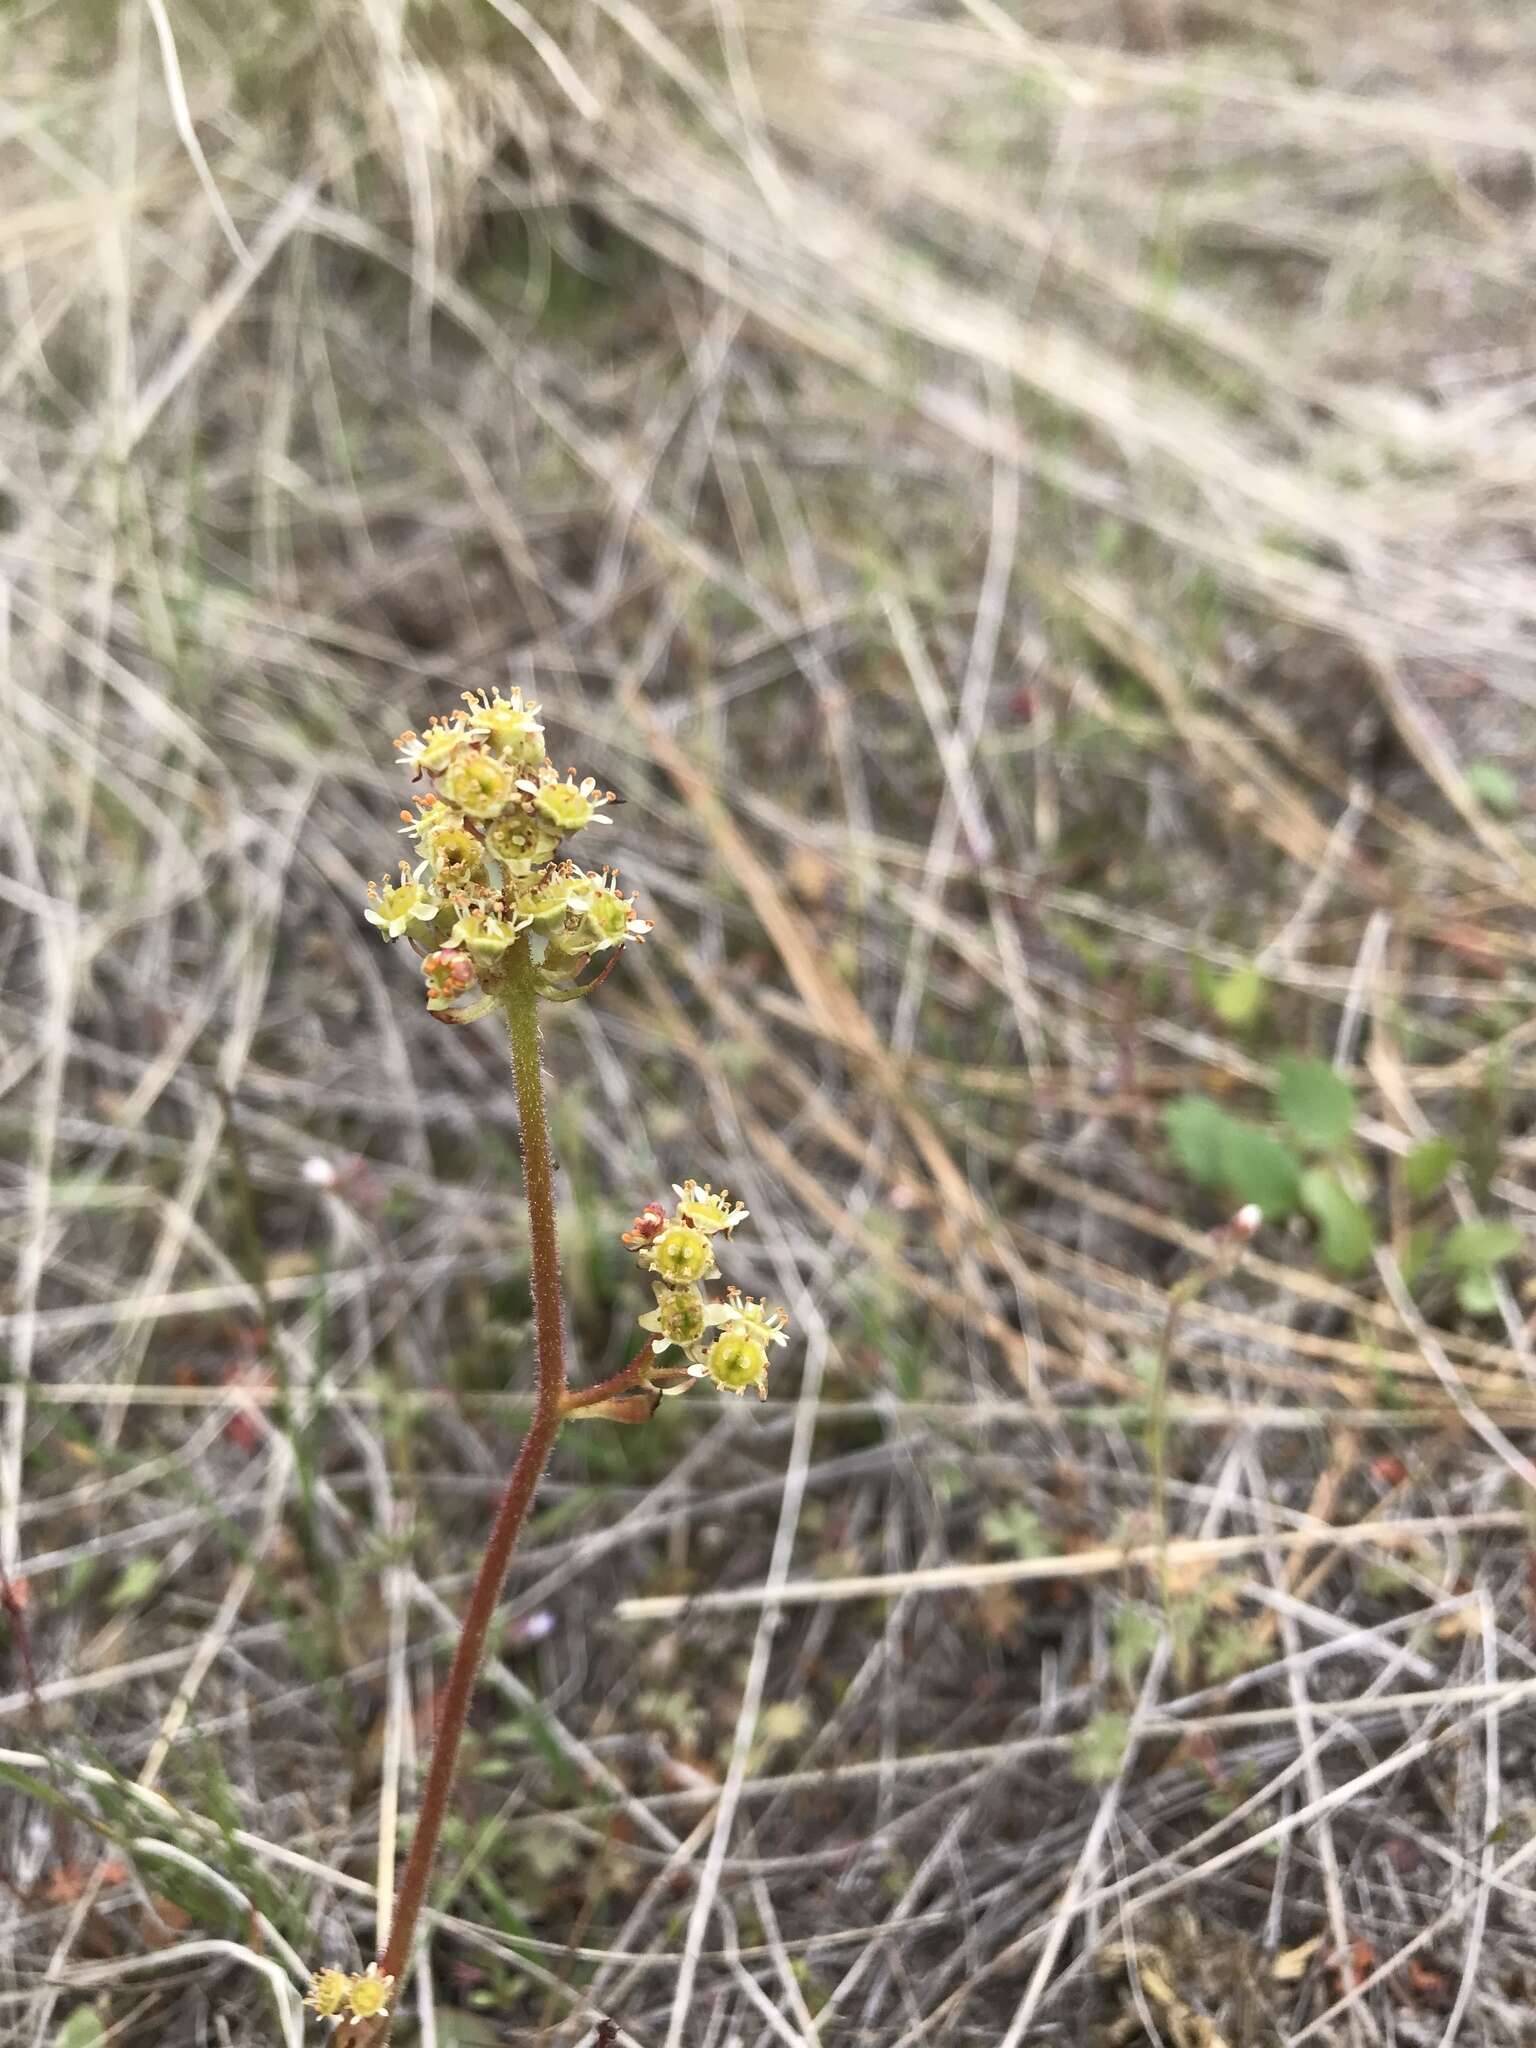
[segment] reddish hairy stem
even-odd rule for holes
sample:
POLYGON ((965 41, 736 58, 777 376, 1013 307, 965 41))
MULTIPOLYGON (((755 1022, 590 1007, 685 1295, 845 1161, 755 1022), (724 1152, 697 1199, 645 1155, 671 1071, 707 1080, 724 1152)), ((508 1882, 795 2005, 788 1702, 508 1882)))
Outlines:
POLYGON ((566 1381, 553 1162, 544 1104, 534 968, 527 937, 520 937, 511 949, 504 999, 520 1122, 531 1253, 531 1279, 537 1363, 537 1390, 533 1417, 500 1502, 470 1598, 440 1706, 436 1739, 410 1848, 398 1888, 388 1943, 380 1960, 380 1970, 400 1980, 407 1968, 441 1829, 452 1796, 462 1736, 487 1639, 510 1560, 561 1424, 566 1381))
POLYGON ((583 1388, 566 1392, 561 1399, 562 1414, 569 1414, 621 1394, 635 1386, 653 1364, 654 1340, 648 1340, 643 1349, 621 1369, 606 1379, 583 1388))

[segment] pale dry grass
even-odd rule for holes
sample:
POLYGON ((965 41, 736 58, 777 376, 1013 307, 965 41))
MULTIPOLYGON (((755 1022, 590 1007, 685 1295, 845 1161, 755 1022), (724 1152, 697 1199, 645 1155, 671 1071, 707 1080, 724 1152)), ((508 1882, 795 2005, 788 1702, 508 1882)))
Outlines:
POLYGON ((565 749, 624 791, 618 852, 660 927, 644 957, 551 1034, 576 1340, 600 1370, 636 1312, 612 1239, 636 1204, 687 1170, 741 1186, 758 1226, 751 1283, 787 1300, 803 1341, 761 1413, 695 1400, 640 1446, 573 1431, 516 1574, 429 1958, 409 2006, 423 2044, 591 2038, 602 2014, 632 2043, 1519 2042, 1529 2032, 1532 1352, 1517 1261, 1488 1321, 1414 1306, 1393 1250, 1354 1281, 1328 1276, 1304 1234, 1275 1231, 1180 1327, 1170 1565, 1253 1652, 1236 1676, 1190 1665, 1165 1633, 1117 1668, 1130 1617, 1151 1617, 1144 1355, 1216 1212, 1170 1169, 1159 1114, 1190 1088, 1245 1100, 1287 1046, 1330 1055, 1362 1093, 1361 1152, 1381 1181, 1419 1138, 1497 1113, 1497 1158, 1446 1209, 1528 1219, 1535 860, 1525 802, 1536 613, 1530 325, 1536 34, 1522 7, 1215 5, 570 4, 94 7, 14 9, 0 26, 0 558, 5 1326, 0 1567, 25 1583, 36 1692, 4 1627, 3 2034, 41 2044, 296 2040, 302 1964, 370 1954, 454 1613, 512 1440, 525 1359, 513 1117, 495 1043, 438 1030, 358 917, 360 884, 393 857, 389 736, 468 687, 531 679, 565 749), (1269 1037, 1221 1028, 1190 979, 1258 959, 1272 989, 1269 1037), (1002 1556, 987 1517, 1024 1508, 1044 1555, 1002 1556), (1509 817, 1466 776, 1493 763, 1520 785, 1509 817))

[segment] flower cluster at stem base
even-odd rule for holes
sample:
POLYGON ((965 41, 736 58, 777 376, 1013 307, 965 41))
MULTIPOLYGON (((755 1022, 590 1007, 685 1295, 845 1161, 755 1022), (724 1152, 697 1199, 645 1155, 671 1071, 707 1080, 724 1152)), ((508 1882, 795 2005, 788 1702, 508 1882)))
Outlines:
POLYGON ((727 1195, 692 1180, 673 1186, 677 1201, 675 1215, 658 1202, 648 1203, 622 1237, 652 1281, 656 1307, 638 1318, 640 1326, 652 1335, 652 1357, 666 1370, 675 1350, 683 1364, 679 1380, 661 1387, 663 1394, 684 1393, 695 1380, 708 1378, 722 1391, 742 1395, 752 1388, 764 1399, 771 1350, 786 1343, 787 1314, 728 1286, 722 1297, 711 1299, 704 1292, 705 1283, 718 1277, 715 1241, 727 1239, 749 1212, 727 1195))
POLYGON ((651 930, 610 870, 586 872, 560 853, 564 838, 590 825, 606 823, 605 806, 616 800, 589 776, 561 775, 548 760, 538 711, 516 690, 465 695, 464 707, 400 737, 401 760, 426 787, 402 818, 418 859, 401 863, 398 879, 370 885, 366 917, 388 941, 407 937, 421 957, 429 1011, 452 1023, 468 1023, 487 1013, 499 997, 509 949, 525 933, 534 954, 539 992, 554 1002, 578 999, 596 984, 580 978, 597 953, 611 956, 651 930))

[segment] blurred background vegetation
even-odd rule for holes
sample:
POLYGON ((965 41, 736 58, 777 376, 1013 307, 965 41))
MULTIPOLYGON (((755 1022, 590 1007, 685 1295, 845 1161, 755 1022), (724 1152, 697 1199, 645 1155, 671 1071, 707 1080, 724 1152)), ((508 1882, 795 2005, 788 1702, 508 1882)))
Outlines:
POLYGON ((732 1275, 790 1307, 799 1337, 762 1408, 697 1394, 644 1430, 569 1430, 514 1575, 404 2042, 657 2044, 1514 2043, 1530 2037, 1532 1607, 1532 917, 1534 25, 1525 6, 1298 0, 439 0, 21 0, 0 15, 0 690, 4 1375, 0 1396, 1 2036, 53 2048, 281 2040, 292 1971, 365 1958, 463 1593, 526 1405, 527 1290, 511 1092, 495 1030, 445 1031, 361 917, 362 885, 397 859, 392 736, 472 689, 517 681, 544 705, 552 746, 623 793, 613 848, 657 933, 548 1033, 574 1342, 589 1377, 627 1357, 642 1299, 616 1234, 684 1173, 730 1182, 755 1213, 732 1275), (1170 1322, 1167 1303, 1241 1202, 1266 1212, 1255 1246, 1170 1322))

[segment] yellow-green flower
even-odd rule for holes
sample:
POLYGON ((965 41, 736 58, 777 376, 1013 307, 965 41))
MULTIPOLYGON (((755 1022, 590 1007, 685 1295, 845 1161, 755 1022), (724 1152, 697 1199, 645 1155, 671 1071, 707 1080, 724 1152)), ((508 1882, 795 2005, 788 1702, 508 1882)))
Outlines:
POLYGON ((492 751, 500 760, 523 769, 540 767, 545 759, 545 743, 536 705, 524 705, 520 689, 514 689, 506 699, 498 692, 465 697, 473 727, 487 737, 492 751))
POLYGON ((733 1287, 728 1289, 725 1301, 711 1304, 706 1314, 706 1322, 712 1327, 724 1326, 727 1331, 742 1332, 767 1349, 771 1347, 787 1345, 788 1314, 781 1308, 769 1308, 766 1301, 744 1296, 733 1287))
POLYGON ((367 921, 379 928, 390 941, 403 936, 414 922, 431 922, 442 907, 438 899, 417 880, 411 878, 408 868, 402 863, 399 883, 369 884, 369 905, 364 914, 367 921))
POLYGON ((712 1276, 717 1271, 709 1238, 702 1232, 684 1223, 673 1222, 639 1253, 642 1260, 665 1284, 676 1287, 693 1286, 712 1276))
POLYGON ((600 877, 584 877, 584 887, 572 891, 571 907, 576 920, 568 944, 572 948, 591 953, 622 945, 632 939, 643 939, 652 929, 651 923, 636 916, 633 899, 627 899, 600 877))
POLYGON ((513 772, 480 748, 467 748, 457 754, 442 772, 437 787, 442 800, 467 817, 483 821, 497 817, 515 795, 516 785, 513 772))
POLYGON ((349 1974, 337 1968, 328 1967, 314 1973, 304 2004, 312 2008, 320 2018, 334 2018, 339 2016, 348 2000, 352 1984, 349 1974))
POLYGON ((765 1383, 769 1360, 766 1348, 740 1324, 732 1324, 713 1343, 701 1361, 688 1367, 693 1377, 708 1376, 721 1390, 743 1394, 750 1387, 757 1387, 760 1398, 766 1398, 765 1383))
POLYGON ((550 860, 558 848, 560 836, 548 823, 531 812, 518 808, 507 811, 486 828, 485 847, 511 873, 521 875, 550 860))
POLYGON ((427 864, 436 878, 449 888, 468 889, 486 877, 485 848, 481 840, 461 823, 454 821, 431 826, 422 834, 421 841, 427 864))
POLYGON ((685 1222, 708 1235, 719 1233, 728 1234, 751 1213, 744 1205, 732 1202, 727 1189, 723 1187, 716 1193, 709 1184, 701 1185, 691 1178, 680 1184, 674 1184, 674 1192, 678 1197, 678 1215, 685 1222))
POLYGON ((569 779, 532 786, 536 808, 562 838, 594 822, 611 822, 601 816, 599 806, 612 800, 612 793, 600 792, 594 778, 588 776, 579 783, 569 779))
POLYGON ((381 1972, 375 1962, 370 1964, 366 1972, 351 1979, 349 1990, 349 2010, 352 2017, 359 2020, 387 2016, 395 1979, 393 1975, 381 1972))
POLYGON ((502 916, 498 911, 480 906, 472 906, 460 915, 446 944, 450 948, 461 945, 476 963, 492 963, 501 958, 511 946, 523 921, 502 916))
POLYGON ((639 1326, 654 1334, 653 1353, 659 1357, 673 1345, 686 1352, 705 1338, 707 1330, 705 1303, 697 1286, 670 1287, 657 1282, 654 1288, 657 1306, 653 1311, 638 1318, 639 1326))
POLYGON ((516 900, 518 915, 527 919, 535 930, 548 933, 565 925, 569 913, 573 887, 581 880, 572 864, 564 863, 535 874, 526 884, 517 888, 516 900))
POLYGON ((440 723, 434 720, 422 735, 407 731, 397 743, 401 749, 399 759, 416 770, 435 776, 441 773, 467 743, 469 736, 462 725, 440 723))

